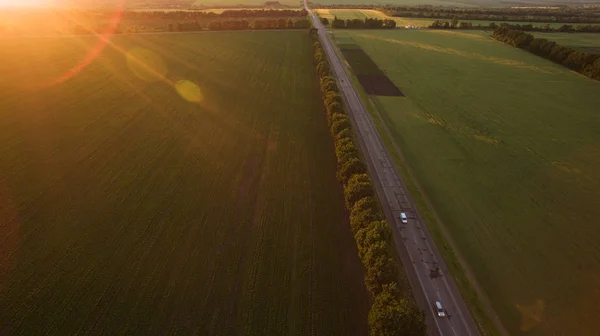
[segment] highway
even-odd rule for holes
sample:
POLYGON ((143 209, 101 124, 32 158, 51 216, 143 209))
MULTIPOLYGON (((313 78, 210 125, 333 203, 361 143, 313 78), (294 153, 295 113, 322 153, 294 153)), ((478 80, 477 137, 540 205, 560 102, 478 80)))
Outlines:
POLYGON ((304 6, 311 16, 331 65, 356 134, 368 165, 368 169, 394 236, 394 241, 413 290, 418 306, 425 311, 428 335, 474 336, 479 335, 471 315, 452 278, 447 273, 447 268, 432 240, 426 226, 422 223, 410 197, 397 173, 368 112, 354 88, 344 65, 344 61, 340 60, 327 36, 327 31, 318 18, 308 7, 307 0, 304 0, 304 6), (434 311, 434 303, 439 299, 446 311, 446 317, 439 317, 434 311), (408 224, 402 224, 400 218, 401 211, 408 215, 408 224))

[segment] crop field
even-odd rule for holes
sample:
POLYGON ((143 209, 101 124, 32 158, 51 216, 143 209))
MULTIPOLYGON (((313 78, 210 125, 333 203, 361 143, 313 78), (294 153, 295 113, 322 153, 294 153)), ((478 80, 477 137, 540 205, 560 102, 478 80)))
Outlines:
MULTIPOLYGON (((455 244, 489 298, 496 312, 511 335, 594 335, 598 332, 600 267, 600 228, 597 224, 600 217, 600 144, 599 83, 527 52, 495 41, 482 32, 419 30, 371 31, 335 31, 335 38, 340 47, 362 49, 402 92, 406 97, 371 97, 419 183, 455 244)), ((377 70, 363 67, 360 71, 366 73, 377 70)))
MULTIPOLYGON (((415 6, 423 5, 446 6, 458 6, 456 7, 475 6, 465 1, 456 1, 434 0, 381 0, 377 1, 366 2, 369 4, 390 4, 394 5, 415 6)), ((316 4, 327 5, 343 4, 344 5, 354 5, 352 4, 361 5, 366 3, 361 0, 313 0, 309 2, 312 2, 316 4)))
POLYGON ((359 19, 363 20, 366 18, 389 18, 382 12, 377 10, 357 9, 316 9, 315 12, 321 17, 327 18, 330 20, 334 19, 336 16, 340 19, 346 20, 349 19, 359 19))
POLYGON ((44 333, 62 335, 84 334, 131 335, 176 334, 222 335, 366 335, 367 294, 339 183, 335 178, 336 161, 312 65, 313 47, 306 31, 286 32, 232 32, 114 37, 86 68, 77 66, 97 42, 94 37, 0 39, 0 138, 0 334, 29 335, 44 333))
POLYGON ((582 50, 593 51, 600 53, 600 34, 588 33, 533 33, 534 36, 540 38, 544 38, 551 41, 554 41, 560 45, 564 46, 568 46, 574 49, 582 50))
POLYGON ((399 26, 412 25, 416 25, 422 27, 427 27, 436 20, 431 19, 391 17, 380 11, 376 10, 354 9, 315 9, 316 13, 321 17, 333 20, 336 16, 338 19, 347 20, 358 19, 363 20, 367 18, 392 19, 396 21, 399 26))
POLYGON ((356 19, 363 20, 367 18, 388 19, 395 20, 399 26, 414 25, 426 27, 432 24, 435 20, 431 19, 396 17, 391 17, 382 12, 377 10, 355 9, 315 9, 316 13, 321 17, 332 20, 336 17, 343 20, 351 20, 356 19))
POLYGON ((336 4, 355 4, 359 5, 367 3, 372 4, 389 4, 409 6, 429 5, 438 6, 472 7, 474 6, 481 7, 497 7, 520 6, 549 5, 563 5, 567 4, 572 5, 600 4, 600 0, 541 0, 513 1, 509 2, 501 0, 457 0, 453 1, 441 0, 383 0, 366 2, 362 0, 313 0, 314 3, 327 5, 336 4))
MULTIPOLYGON (((427 18, 399 17, 391 17, 380 11, 376 10, 354 9, 316 9, 317 14, 321 17, 333 20, 337 15, 338 19, 347 20, 357 19, 364 20, 365 18, 394 19, 399 27, 403 27, 407 25, 413 25, 424 28, 429 26, 437 19, 427 18)), ((522 25, 531 24, 535 27, 540 27, 547 25, 552 28, 559 28, 566 23, 551 23, 529 22, 506 22, 510 24, 518 24, 522 25)), ((459 22, 469 22, 476 26, 478 25, 487 26, 493 22, 499 25, 504 22, 498 21, 472 20, 459 20, 459 22)), ((576 26, 579 24, 573 22, 571 25, 576 26)), ((585 35, 598 35, 596 34, 582 34, 585 35)), ((589 37, 590 41, 593 37, 589 37)))

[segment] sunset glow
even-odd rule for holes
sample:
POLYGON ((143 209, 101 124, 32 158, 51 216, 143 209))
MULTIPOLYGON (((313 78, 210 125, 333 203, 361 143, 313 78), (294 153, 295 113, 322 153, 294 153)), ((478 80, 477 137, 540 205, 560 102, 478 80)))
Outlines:
POLYGON ((54 0, 0 0, 0 8, 13 7, 41 7, 51 5, 54 3, 54 0))

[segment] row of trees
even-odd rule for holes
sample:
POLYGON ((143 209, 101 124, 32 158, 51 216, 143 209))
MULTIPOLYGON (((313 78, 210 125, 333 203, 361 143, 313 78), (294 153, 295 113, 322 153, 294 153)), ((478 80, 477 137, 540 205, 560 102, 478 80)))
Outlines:
POLYGON ((587 8, 499 8, 479 8, 437 7, 427 7, 423 6, 415 7, 399 6, 401 7, 389 7, 383 8, 388 15, 402 17, 434 18, 439 19, 449 19, 454 17, 464 20, 511 21, 546 22, 571 23, 600 23, 600 14, 597 9, 587 8))
MULTIPOLYGON (((198 21, 192 22, 187 22, 173 23, 169 24, 167 28, 169 32, 186 32, 208 30, 242 30, 285 29, 306 29, 310 27, 310 21, 306 19, 298 19, 296 20, 279 18, 281 19, 259 19, 251 21, 245 20, 225 20, 205 22, 198 21)), ((164 26, 151 28, 144 25, 131 25, 127 26, 121 26, 112 33, 117 34, 132 34, 156 31, 164 31, 164 26)), ((95 34, 107 31, 107 25, 100 25, 93 29, 87 28, 77 24, 69 33, 79 35, 95 34)))
POLYGON ((453 20, 447 21, 435 20, 428 28, 437 29, 493 29, 500 27, 509 28, 509 29, 526 31, 543 32, 557 32, 580 33, 600 33, 600 25, 579 25, 575 26, 571 25, 563 25, 557 28, 552 28, 547 24, 539 26, 535 26, 531 24, 524 24, 526 25, 516 24, 502 23, 499 25, 492 21, 489 25, 480 25, 482 24, 473 25, 472 22, 463 21, 459 21, 455 18, 451 19, 453 20))
POLYGON ((389 29, 396 28, 396 23, 394 20, 386 19, 382 20, 374 18, 366 18, 363 20, 357 19, 349 20, 342 20, 335 17, 333 21, 332 19, 331 26, 333 28, 361 29, 389 29))
POLYGON ((391 231, 381 211, 371 180, 367 174, 367 170, 353 139, 350 121, 343 106, 343 101, 335 80, 332 75, 329 63, 318 38, 316 29, 312 28, 309 33, 313 39, 316 70, 320 80, 320 86, 330 131, 333 138, 338 165, 337 170, 337 177, 344 187, 345 203, 350 212, 350 224, 358 249, 360 258, 365 268, 365 283, 374 300, 368 318, 371 335, 382 336, 425 335, 424 314, 406 300, 401 298, 397 283, 398 267, 391 254, 393 248, 391 231))
POLYGON ((172 24, 169 24, 169 31, 174 32, 208 30, 242 30, 253 29, 257 30, 268 29, 305 29, 310 27, 310 21, 306 19, 293 20, 280 18, 281 19, 268 19, 262 20, 258 19, 253 21, 243 20, 210 21, 205 28, 197 22, 172 24))
POLYGON ((516 47, 527 50, 537 55, 563 65, 596 80, 600 80, 600 54, 577 51, 570 48, 558 45, 556 42, 541 38, 536 38, 532 35, 519 30, 514 30, 504 27, 500 27, 494 30, 493 37, 498 40, 516 47))
MULTIPOLYGON (((226 10, 220 13, 205 11, 125 11, 122 15, 123 18, 130 19, 167 19, 174 20, 189 19, 212 18, 222 17, 223 18, 242 18, 265 17, 306 17, 308 14, 306 10, 286 10, 258 9, 242 9, 238 10, 226 10)), ((112 13, 108 13, 108 15, 112 15, 112 13)))
POLYGON ((251 23, 245 20, 214 21, 209 23, 207 29, 210 30, 235 30, 254 29, 258 30, 265 29, 305 29, 310 27, 310 21, 306 19, 294 20, 288 19, 288 20, 280 18, 281 19, 259 20, 255 20, 251 23))

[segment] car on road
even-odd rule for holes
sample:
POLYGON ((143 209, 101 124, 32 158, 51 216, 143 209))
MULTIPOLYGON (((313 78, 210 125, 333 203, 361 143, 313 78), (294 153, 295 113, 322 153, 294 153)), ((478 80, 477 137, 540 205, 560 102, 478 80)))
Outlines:
POLYGON ((440 301, 435 301, 435 307, 436 313, 438 317, 445 317, 446 315, 445 311, 440 301))
POLYGON ((403 212, 401 212, 400 217, 402 223, 407 224, 408 222, 406 214, 403 212))

